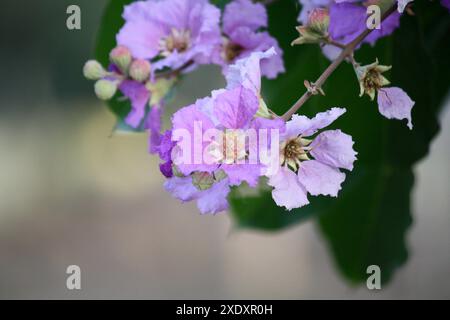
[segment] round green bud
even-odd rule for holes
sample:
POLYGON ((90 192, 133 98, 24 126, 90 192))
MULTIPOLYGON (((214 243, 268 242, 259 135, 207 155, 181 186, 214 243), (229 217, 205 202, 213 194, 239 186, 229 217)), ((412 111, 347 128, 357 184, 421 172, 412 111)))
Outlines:
POLYGON ((117 84, 114 82, 109 80, 101 79, 103 80, 98 80, 95 84, 95 93, 98 98, 102 100, 108 100, 112 98, 115 94, 117 90, 117 84))
POLYGON ((118 67, 123 73, 127 73, 130 65, 132 61, 132 56, 130 51, 127 47, 123 46, 117 46, 117 47, 113 49, 110 53, 110 61, 118 67))
POLYGON ((90 60, 85 63, 85 64, 83 68, 83 73, 86 78, 92 80, 98 80, 102 78, 106 75, 106 72, 99 62, 95 60, 90 60))
POLYGON ((129 70, 129 74, 131 78, 139 82, 144 82, 148 80, 150 76, 151 68, 151 64, 147 60, 141 59, 137 59, 132 62, 132 63, 129 70))

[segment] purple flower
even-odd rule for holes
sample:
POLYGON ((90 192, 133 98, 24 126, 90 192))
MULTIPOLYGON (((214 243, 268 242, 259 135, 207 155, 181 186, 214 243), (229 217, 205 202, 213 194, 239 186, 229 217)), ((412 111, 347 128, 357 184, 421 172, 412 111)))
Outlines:
POLYGON ((167 67, 177 69, 191 61, 197 64, 209 63, 212 52, 220 40, 220 30, 219 26, 220 10, 205 0, 171 0, 151 1, 136 1, 125 7, 123 16, 126 22, 118 34, 117 39, 118 44, 128 47, 135 58, 150 59, 159 58, 152 65, 154 71, 167 67))
POLYGON ((281 166, 277 172, 269 177, 269 185, 273 187, 272 196, 277 205, 285 207, 289 210, 301 207, 309 203, 307 195, 308 193, 314 196, 325 195, 336 197, 345 178, 345 174, 338 169, 352 170, 357 153, 353 149, 354 142, 350 136, 338 130, 323 131, 311 140, 306 138, 313 136, 321 129, 329 125, 345 112, 345 109, 333 108, 329 111, 317 114, 314 118, 310 119, 305 116, 295 115, 286 123, 286 132, 281 140, 280 155, 281 166))
POLYGON ((256 152, 259 147, 270 147, 272 136, 264 142, 259 137, 255 140, 250 139, 239 145, 238 141, 247 130, 276 129, 282 133, 285 126, 284 122, 279 119, 262 118, 259 114, 262 100, 260 96, 261 82, 261 75, 260 64, 262 59, 267 59, 275 55, 275 49, 262 53, 254 53, 230 67, 227 76, 228 85, 226 89, 217 90, 212 92, 211 96, 198 100, 193 104, 177 111, 172 118, 172 131, 166 132, 161 139, 157 150, 163 162, 160 167, 163 174, 169 178, 165 184, 165 188, 177 198, 183 201, 197 200, 198 207, 202 213, 215 213, 228 209, 226 198, 231 186, 236 186, 245 181, 252 187, 256 186, 260 177, 265 173, 266 165, 257 157, 255 162, 250 162, 252 152, 256 152), (208 132, 213 134, 208 140, 208 132), (216 144, 217 140, 222 143, 216 144))
POLYGON ((223 32, 224 34, 222 42, 215 50, 213 59, 215 63, 222 65, 224 69, 224 73, 227 73, 227 66, 242 58, 248 57, 252 52, 265 51, 273 46, 278 54, 261 62, 261 74, 269 78, 274 78, 280 73, 285 72, 282 56, 282 51, 278 44, 277 40, 265 31, 260 31, 261 28, 267 27, 268 23, 267 13, 265 8, 262 4, 254 3, 249 0, 236 0, 226 6, 223 15, 223 32))
POLYGON ((378 93, 377 99, 379 111, 382 115, 389 119, 399 119, 397 120, 407 119, 409 129, 412 129, 411 112, 413 107, 415 103, 401 88, 395 87, 389 87, 385 88, 379 88, 378 93))

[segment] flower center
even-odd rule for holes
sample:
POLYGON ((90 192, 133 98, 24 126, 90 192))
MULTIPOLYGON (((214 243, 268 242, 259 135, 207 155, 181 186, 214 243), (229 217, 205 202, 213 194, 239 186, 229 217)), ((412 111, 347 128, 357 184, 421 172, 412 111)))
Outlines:
POLYGON ((308 153, 311 149, 309 146, 312 141, 307 139, 305 139, 300 136, 286 141, 281 145, 281 149, 280 156, 281 157, 280 161, 282 165, 287 165, 295 171, 297 171, 302 161, 309 160, 308 153))
POLYGON ((223 134, 222 141, 215 141, 210 145, 208 150, 209 154, 215 161, 219 163, 230 164, 238 163, 238 161, 243 160, 247 157, 247 152, 245 144, 246 134, 240 130, 226 130, 223 134))
POLYGON ((364 79, 364 87, 369 90, 371 89, 375 89, 377 90, 382 87, 382 79, 379 72, 375 70, 369 70, 367 73, 367 74, 364 79))
POLYGON ((228 38, 224 38, 223 48, 222 55, 223 59, 228 63, 231 62, 237 57, 244 51, 244 48, 240 45, 236 43, 231 42, 228 38))
POLYGON ((160 40, 160 45, 161 55, 165 57, 169 56, 172 52, 176 51, 179 53, 186 51, 190 46, 191 38, 189 30, 178 30, 173 28, 168 36, 160 40))

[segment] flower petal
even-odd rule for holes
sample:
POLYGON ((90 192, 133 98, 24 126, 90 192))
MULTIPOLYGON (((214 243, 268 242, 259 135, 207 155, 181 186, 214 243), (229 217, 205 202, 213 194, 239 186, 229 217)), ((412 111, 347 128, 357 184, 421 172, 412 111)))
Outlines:
POLYGON ((307 193, 304 187, 301 185, 297 176, 294 172, 285 167, 280 167, 279 171, 274 175, 269 178, 268 184, 274 188, 272 192, 272 196, 277 205, 286 207, 287 210, 292 210, 292 209, 301 207, 308 204, 307 193))
POLYGON ((228 202, 227 197, 230 191, 228 180, 229 179, 225 179, 221 181, 214 184, 211 188, 201 192, 199 196, 197 201, 197 205, 199 209, 202 214, 215 214, 224 211, 228 209, 228 202))
POLYGON ((297 136, 301 134, 305 137, 310 136, 314 134, 319 130, 329 125, 346 112, 346 109, 340 108, 335 107, 325 112, 318 113, 314 118, 310 119, 308 117, 301 115, 293 115, 291 119, 286 124, 286 136, 289 137, 297 136))
POLYGON ((353 164, 356 159, 356 153, 353 149, 353 145, 354 143, 351 136, 344 133, 340 130, 330 130, 320 133, 311 144, 312 149, 310 153, 317 160, 332 167, 339 168, 343 168, 349 170, 353 170, 353 164))
POLYGON ((298 172, 299 180, 309 193, 314 196, 321 195, 328 195, 336 197, 341 188, 341 184, 345 179, 345 174, 334 168, 315 160, 302 162, 298 172))
POLYGON ((267 27, 268 23, 268 19, 266 10, 264 5, 257 3, 253 3, 249 0, 237 0, 232 2, 225 7, 223 18, 223 29, 226 34, 232 33, 236 28, 241 27, 248 27, 250 30, 255 31, 262 27, 267 27))
POLYGON ((273 47, 264 52, 253 52, 250 56, 238 60, 232 65, 228 67, 226 75, 227 85, 227 89, 232 89, 241 85, 248 89, 252 90, 256 95, 259 95, 261 90, 261 63, 266 59, 270 58, 276 54, 275 48, 273 47))
POLYGON ((192 179, 190 176, 186 177, 177 177, 175 176, 165 181, 164 188, 176 198, 184 202, 193 200, 198 198, 200 192, 192 183, 192 179))
POLYGON ((251 90, 247 89, 242 86, 240 86, 230 90, 228 90, 217 96, 214 107, 214 114, 222 125, 226 128, 233 129, 247 128, 251 120, 257 111, 259 106, 259 101, 255 94, 251 90))
POLYGON ((139 127, 145 114, 146 105, 149 100, 150 96, 149 92, 144 85, 138 82, 130 80, 125 80, 120 84, 119 89, 126 97, 130 99, 132 108, 130 112, 126 117, 125 122, 129 125, 135 128, 139 127))
POLYGON ((407 125, 411 130, 413 126, 411 119, 411 111, 415 103, 401 88, 393 87, 388 88, 383 88, 378 91, 378 99, 377 97, 379 111, 382 115, 389 119, 398 119, 400 120, 405 119, 409 120, 407 125))

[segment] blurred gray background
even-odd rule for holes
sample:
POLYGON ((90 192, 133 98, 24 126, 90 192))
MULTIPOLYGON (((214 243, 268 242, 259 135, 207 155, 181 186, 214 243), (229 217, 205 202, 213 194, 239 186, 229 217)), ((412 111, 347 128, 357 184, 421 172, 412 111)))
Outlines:
MULTIPOLYGON (((163 179, 157 169, 157 159, 147 154, 146 135, 110 135, 115 120, 103 104, 94 98, 92 83, 83 79, 81 72, 84 61, 92 57, 94 38, 106 0, 88 1, 41 0, 37 1, 2 0, 0 15, 0 33, 2 41, 0 60, 2 74, 0 84, 0 298, 64 298, 111 298, 188 299, 211 298, 237 299, 244 298, 286 299, 307 298, 450 298, 450 115, 447 111, 442 118, 442 131, 432 146, 430 156, 416 167, 417 182, 414 191, 414 223, 408 235, 410 259, 389 285, 376 292, 347 284, 336 269, 313 220, 280 233, 270 234, 234 229, 228 215, 200 216, 194 204, 180 204, 162 189, 163 179), (82 10, 82 31, 68 31, 65 26, 66 7, 70 4, 79 4, 82 10), (82 273, 82 291, 66 290, 66 267, 73 264, 80 265, 82 273)), ((184 82, 173 105, 185 105, 221 86, 224 82, 215 68, 204 68, 191 75, 189 82, 184 82)))

